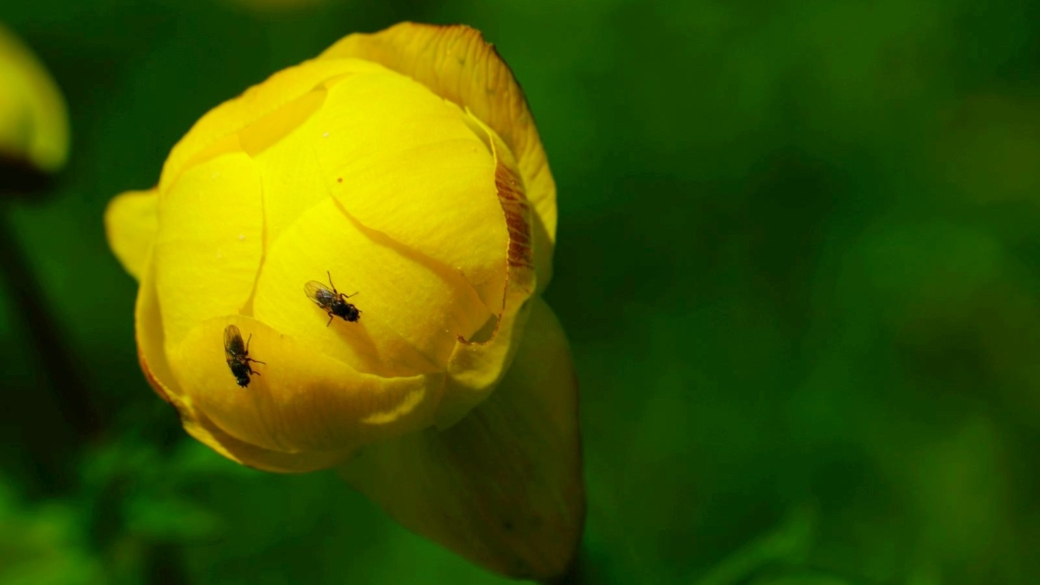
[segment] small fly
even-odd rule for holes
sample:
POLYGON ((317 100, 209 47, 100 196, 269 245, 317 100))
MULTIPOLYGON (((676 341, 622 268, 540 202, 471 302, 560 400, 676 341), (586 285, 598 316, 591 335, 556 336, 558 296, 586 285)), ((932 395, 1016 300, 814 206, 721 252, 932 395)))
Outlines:
POLYGON ((332 282, 330 274, 327 270, 330 288, 317 281, 310 281, 305 284, 304 291, 307 297, 315 303, 329 315, 328 327, 336 315, 349 322, 355 322, 359 320, 361 312, 357 307, 345 300, 357 294, 348 295, 339 293, 332 282))
POLYGON ((226 357, 226 361, 238 385, 242 387, 247 387, 250 381, 250 374, 261 375, 252 369, 250 363, 253 362, 266 365, 266 363, 249 357, 249 345, 252 334, 244 344, 240 330, 234 325, 228 325, 224 332, 224 346, 226 357))

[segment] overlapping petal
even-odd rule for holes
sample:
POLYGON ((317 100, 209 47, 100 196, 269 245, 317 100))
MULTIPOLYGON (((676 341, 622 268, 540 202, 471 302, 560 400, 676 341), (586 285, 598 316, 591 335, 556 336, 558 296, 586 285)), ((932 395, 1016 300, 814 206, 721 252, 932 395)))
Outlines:
POLYGON ((495 160, 460 108, 430 92, 428 88, 400 74, 386 70, 328 83, 329 99, 320 116, 321 142, 314 150, 334 197, 360 222, 425 255, 456 272, 472 284, 483 302, 494 312, 500 304, 506 269, 501 252, 507 237, 493 183, 495 160))
POLYGON ((263 218, 260 177, 252 160, 243 152, 221 155, 185 170, 161 197, 159 204, 160 221, 154 249, 156 277, 168 352, 199 323, 210 318, 239 313, 250 299, 261 261, 263 218))
POLYGON ((344 58, 359 58, 373 61, 415 79, 440 96, 470 110, 500 136, 515 156, 528 197, 535 211, 532 224, 539 290, 544 289, 551 279, 553 250, 557 222, 556 189, 539 135, 522 90, 508 66, 478 31, 464 25, 446 26, 403 23, 376 33, 349 35, 322 53, 320 60, 331 62, 344 58))
POLYGON ((261 321, 241 316, 210 319, 193 329, 170 357, 170 365, 185 399, 196 412, 203 412, 215 425, 240 441, 266 449, 286 453, 334 451, 357 446, 377 439, 417 430, 429 426, 443 383, 443 373, 390 378, 360 373, 339 361, 329 357, 304 339, 282 334, 261 321), (266 363, 251 365, 258 375, 253 376, 247 389, 239 387, 224 360, 224 329, 231 324, 237 325, 249 345, 249 357, 266 363))
POLYGON ((185 167, 209 156, 209 150, 249 125, 266 117, 311 91, 328 79, 368 71, 385 69, 378 64, 358 59, 338 59, 322 61, 310 61, 279 71, 260 84, 253 86, 240 96, 229 100, 206 113, 173 148, 163 168, 159 190, 164 193, 185 167))
POLYGON ((336 200, 328 198, 308 210, 269 248, 253 305, 255 317, 289 335, 313 341, 321 350, 361 371, 387 376, 444 371, 457 335, 472 335, 492 317, 469 284, 457 272, 451 271, 354 220, 336 200), (338 319, 328 327, 326 314, 303 295, 303 284, 310 280, 325 281, 328 270, 338 291, 348 294, 359 293, 350 299, 363 313, 359 322, 347 324, 338 319))
POLYGON ((154 189, 146 191, 129 191, 114 198, 107 206, 104 219, 109 246, 126 271, 139 282, 151 258, 152 245, 158 231, 158 195, 154 189))
POLYGON ((441 429, 452 425, 494 391, 498 382, 509 368, 524 332, 531 298, 536 288, 537 275, 532 247, 532 215, 514 159, 499 136, 477 119, 473 123, 484 131, 495 162, 495 188, 501 211, 503 224, 507 226, 508 244, 505 261, 507 274, 501 305, 494 328, 487 339, 459 338, 451 357, 448 368, 449 376, 444 400, 437 414, 437 424, 441 429))
POLYGON ((327 468, 347 460, 356 449, 352 446, 326 451, 313 451, 289 453, 266 449, 237 439, 218 427, 203 413, 198 411, 182 391, 180 385, 173 375, 166 357, 164 333, 153 269, 149 265, 142 274, 135 311, 135 333, 140 364, 147 380, 158 395, 175 408, 185 430, 196 439, 229 459, 248 466, 267 471, 289 473, 298 473, 327 468))

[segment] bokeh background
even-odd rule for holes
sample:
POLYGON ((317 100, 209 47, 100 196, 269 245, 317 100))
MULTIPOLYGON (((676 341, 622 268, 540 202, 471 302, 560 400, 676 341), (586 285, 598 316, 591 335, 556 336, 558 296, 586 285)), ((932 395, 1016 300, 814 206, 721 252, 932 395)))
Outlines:
POLYGON ((518 75, 535 113, 559 188, 560 217, 555 279, 546 295, 570 334, 579 371, 589 505, 581 583, 726 585, 1027 584, 1040 582, 1040 72, 1040 5, 1025 0, 557 1, 201 0, 2 0, 0 20, 24 37, 51 70, 69 102, 73 139, 71 162, 43 193, 3 199, 0 245, 0 584, 504 583, 399 527, 330 473, 278 477, 235 466, 186 437, 170 409, 149 390, 137 366, 131 319, 136 286, 106 249, 101 217, 106 201, 121 190, 151 187, 170 148, 202 113, 276 70, 305 60, 349 32, 378 30, 401 20, 472 24, 493 41, 518 75))

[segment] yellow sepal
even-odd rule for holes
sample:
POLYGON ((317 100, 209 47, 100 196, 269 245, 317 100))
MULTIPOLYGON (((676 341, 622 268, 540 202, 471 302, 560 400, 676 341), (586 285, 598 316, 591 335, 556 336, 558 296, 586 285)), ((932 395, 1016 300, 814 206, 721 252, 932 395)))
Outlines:
POLYGON ((573 561, 581 537, 585 508, 577 411, 578 403, 577 384, 569 347, 561 327, 549 307, 539 298, 533 300, 527 329, 513 365, 494 393, 454 426, 444 431, 433 429, 370 446, 339 468, 342 476, 404 526, 489 569, 516 578, 548 580, 564 574, 573 561))

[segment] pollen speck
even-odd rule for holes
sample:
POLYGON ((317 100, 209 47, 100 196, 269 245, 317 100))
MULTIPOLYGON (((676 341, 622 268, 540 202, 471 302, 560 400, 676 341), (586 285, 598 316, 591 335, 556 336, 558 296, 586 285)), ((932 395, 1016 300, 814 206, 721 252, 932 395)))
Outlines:
POLYGON ((340 183, 342 183, 343 180, 342 177, 338 177, 340 178, 337 178, 337 182, 340 183))

